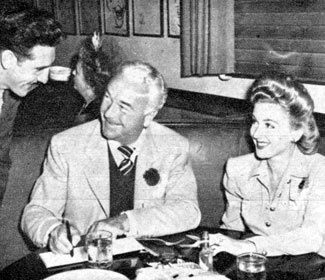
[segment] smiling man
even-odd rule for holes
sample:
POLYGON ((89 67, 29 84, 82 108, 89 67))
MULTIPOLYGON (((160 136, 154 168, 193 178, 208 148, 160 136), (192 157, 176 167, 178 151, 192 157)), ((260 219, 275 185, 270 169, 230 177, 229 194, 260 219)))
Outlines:
POLYGON ((159 236, 189 230, 198 226, 201 216, 197 199, 197 186, 189 160, 189 144, 187 140, 175 132, 153 121, 157 113, 165 103, 167 93, 165 83, 161 74, 149 64, 137 61, 122 63, 112 75, 102 102, 100 112, 100 119, 72 128, 53 137, 44 166, 44 171, 36 183, 29 203, 25 208, 22 219, 22 228, 37 246, 42 247, 48 246, 54 252, 67 254, 79 240, 81 235, 85 235, 89 231, 103 229, 111 231, 117 235, 146 236, 159 236), (73 244, 68 241, 63 219, 68 219, 72 228, 73 244))
POLYGON ((10 161, 9 154, 12 135, 12 131, 20 99, 26 95, 41 83, 47 83, 48 79, 49 69, 55 58, 55 48, 59 43, 63 37, 60 24, 54 20, 48 12, 39 10, 22 5, 15 7, 11 5, 9 9, 5 6, 0 13, 0 206, 4 195, 8 178, 10 166, 10 161))

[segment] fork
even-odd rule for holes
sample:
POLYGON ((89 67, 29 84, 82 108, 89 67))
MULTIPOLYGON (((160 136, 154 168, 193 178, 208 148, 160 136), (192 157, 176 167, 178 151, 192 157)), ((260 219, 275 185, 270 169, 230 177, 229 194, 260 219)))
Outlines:
POLYGON ((140 238, 137 240, 142 241, 158 241, 163 243, 164 245, 169 246, 177 245, 184 241, 186 239, 184 238, 183 238, 179 240, 174 242, 166 241, 162 239, 158 238, 140 238))

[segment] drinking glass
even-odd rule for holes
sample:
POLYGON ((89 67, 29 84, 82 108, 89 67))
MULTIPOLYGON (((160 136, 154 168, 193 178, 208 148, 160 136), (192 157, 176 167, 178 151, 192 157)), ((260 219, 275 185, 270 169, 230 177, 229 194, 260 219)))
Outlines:
POLYGON ((108 231, 102 230, 93 232, 86 234, 86 240, 85 244, 88 257, 88 266, 92 268, 101 268, 105 269, 111 267, 113 262, 112 247, 112 233, 108 231))
POLYGON ((248 280, 252 279, 257 280, 265 280, 266 278, 266 273, 265 264, 267 259, 264 255, 256 253, 251 252, 249 253, 245 253, 238 256, 237 257, 237 279, 240 280, 248 280))

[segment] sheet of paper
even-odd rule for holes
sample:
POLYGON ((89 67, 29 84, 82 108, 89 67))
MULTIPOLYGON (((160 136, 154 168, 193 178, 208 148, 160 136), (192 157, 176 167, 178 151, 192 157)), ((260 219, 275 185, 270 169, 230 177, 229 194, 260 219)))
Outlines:
MULTIPOLYGON (((40 256, 46 267, 48 268, 67 265, 72 264, 86 262, 87 260, 87 254, 84 249, 84 247, 75 247, 74 250, 74 255, 72 258, 69 254, 67 255, 53 254, 55 253, 49 252, 41 253, 40 256)), ((131 237, 126 237, 128 238, 123 238, 115 240, 113 247, 113 255, 117 255, 135 251, 139 251, 145 249, 135 238, 131 237)))
POLYGON ((40 257, 41 259, 47 268, 60 266, 78 263, 81 263, 87 261, 87 254, 84 250, 84 247, 78 247, 74 248, 74 255, 72 258, 68 253, 67 255, 55 254, 51 252, 40 253, 40 257))

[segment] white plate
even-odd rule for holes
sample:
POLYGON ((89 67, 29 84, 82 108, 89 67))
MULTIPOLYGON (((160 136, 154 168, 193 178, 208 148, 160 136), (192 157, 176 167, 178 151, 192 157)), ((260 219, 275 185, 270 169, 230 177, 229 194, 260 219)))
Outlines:
POLYGON ((104 280, 129 280, 127 277, 119 273, 113 271, 100 269, 79 269, 77 270, 73 270, 60 273, 56 274, 44 279, 45 280, 89 280, 94 279, 99 280, 103 279, 104 280))
POLYGON ((50 77, 52 80, 63 81, 68 81, 69 78, 71 73, 71 69, 67 67, 59 66, 53 66, 51 67, 50 68, 50 77))

